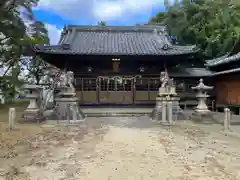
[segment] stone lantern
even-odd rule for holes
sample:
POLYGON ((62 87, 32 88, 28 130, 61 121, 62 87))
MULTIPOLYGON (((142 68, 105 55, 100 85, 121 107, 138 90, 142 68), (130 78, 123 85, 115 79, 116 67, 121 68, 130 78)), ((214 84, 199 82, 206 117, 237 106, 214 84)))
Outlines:
POLYGON ((27 98, 29 100, 29 104, 27 108, 26 109, 23 114, 24 116, 24 121, 29 122, 38 122, 44 120, 44 118, 42 112, 39 107, 39 102, 38 104, 41 94, 42 88, 36 85, 25 85, 23 88, 26 94, 26 100, 27 98))
POLYGON ((193 113, 191 119, 196 119, 201 120, 209 119, 213 120, 213 117, 211 112, 208 108, 206 101, 209 96, 207 93, 207 91, 214 89, 213 88, 212 86, 208 86, 203 83, 203 79, 200 79, 198 85, 194 87, 192 87, 193 90, 197 90, 198 92, 196 96, 198 100, 198 104, 196 108, 195 108, 193 113))
POLYGON ((192 87, 193 90, 197 90, 198 92, 196 96, 198 99, 198 104, 195 110, 196 112, 203 113, 208 113, 209 111, 209 110, 206 104, 206 99, 210 96, 207 93, 207 91, 214 89, 213 88, 212 86, 208 86, 203 83, 203 79, 200 79, 198 85, 194 87, 192 87))

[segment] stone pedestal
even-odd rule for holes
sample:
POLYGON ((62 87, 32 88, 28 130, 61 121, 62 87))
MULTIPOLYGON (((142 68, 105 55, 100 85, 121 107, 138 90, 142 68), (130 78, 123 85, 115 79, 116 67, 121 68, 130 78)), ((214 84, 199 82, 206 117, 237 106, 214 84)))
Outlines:
POLYGON ((163 87, 159 88, 159 93, 157 97, 156 98, 156 105, 152 112, 151 116, 153 120, 157 120, 165 124, 167 123, 171 123, 175 120, 185 120, 186 118, 186 117, 183 112, 179 105, 180 96, 179 98, 177 95, 175 89, 175 87, 170 87, 162 88, 163 87), (165 115, 166 113, 166 117, 165 115))
POLYGON ((54 111, 54 119, 61 120, 67 120, 72 123, 75 122, 79 121, 83 121, 85 117, 84 113, 80 110, 78 103, 78 98, 75 97, 75 94, 70 87, 59 87, 56 89, 60 91, 59 92, 56 97, 55 99, 56 105, 54 111))
POLYGON ((39 122, 44 120, 44 117, 42 112, 39 108, 37 101, 39 100, 41 91, 41 87, 40 87, 36 85, 26 85, 22 88, 25 90, 26 94, 26 98, 30 101, 28 106, 24 112, 23 114, 25 123, 26 122, 39 122))
POLYGON ((156 97, 156 104, 151 114, 151 118, 154 120, 162 120, 162 106, 163 102, 165 99, 165 97, 161 96, 163 97, 158 97, 160 96, 156 97))
POLYGON ((187 117, 186 116, 181 108, 179 104, 180 98, 180 97, 176 95, 174 96, 170 96, 169 100, 168 100, 171 104, 172 108, 171 106, 172 110, 172 119, 175 120, 186 120, 187 117))

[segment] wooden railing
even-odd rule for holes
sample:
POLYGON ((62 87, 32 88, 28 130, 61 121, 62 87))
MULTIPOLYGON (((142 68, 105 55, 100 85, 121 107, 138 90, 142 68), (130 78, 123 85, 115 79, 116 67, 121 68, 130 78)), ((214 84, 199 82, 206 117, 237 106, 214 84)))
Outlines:
MULTIPOLYGON (((96 78, 76 78, 75 81, 76 93, 80 103, 84 104, 87 103, 99 104, 104 103, 129 104, 136 104, 140 103, 143 104, 154 103, 161 83, 159 78, 144 78, 122 79, 122 82, 112 79, 108 78, 104 79, 96 78)), ((176 90, 182 99, 191 101, 195 101, 196 93, 191 90, 191 88, 181 87, 183 86, 177 86, 176 90)))

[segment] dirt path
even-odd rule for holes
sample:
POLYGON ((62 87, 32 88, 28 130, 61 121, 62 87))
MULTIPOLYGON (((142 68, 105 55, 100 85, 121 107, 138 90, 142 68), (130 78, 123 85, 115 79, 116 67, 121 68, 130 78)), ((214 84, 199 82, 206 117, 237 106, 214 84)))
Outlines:
POLYGON ((219 133, 219 126, 215 125, 194 125, 189 122, 177 124, 170 128, 158 126, 155 122, 150 122, 146 117, 136 118, 126 118, 106 118, 92 119, 78 127, 74 126, 61 128, 49 134, 42 135, 30 141, 26 144, 14 149, 18 154, 13 158, 0 157, 0 166, 2 174, 1 179, 9 179, 56 180, 73 180, 77 179, 92 180, 120 180, 124 179, 133 180, 217 180, 240 180, 240 144, 238 139, 226 137, 219 133))

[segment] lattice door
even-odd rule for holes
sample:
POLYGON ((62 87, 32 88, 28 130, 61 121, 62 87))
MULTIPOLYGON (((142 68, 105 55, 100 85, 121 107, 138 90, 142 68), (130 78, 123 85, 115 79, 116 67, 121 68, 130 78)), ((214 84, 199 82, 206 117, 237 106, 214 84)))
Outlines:
POLYGON ((132 81, 133 80, 121 78, 115 77, 105 77, 99 79, 100 89, 99 95, 100 103, 107 103, 126 104, 133 103, 132 81))

